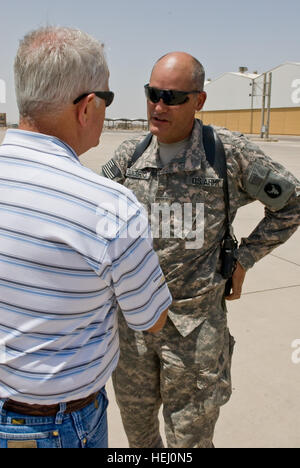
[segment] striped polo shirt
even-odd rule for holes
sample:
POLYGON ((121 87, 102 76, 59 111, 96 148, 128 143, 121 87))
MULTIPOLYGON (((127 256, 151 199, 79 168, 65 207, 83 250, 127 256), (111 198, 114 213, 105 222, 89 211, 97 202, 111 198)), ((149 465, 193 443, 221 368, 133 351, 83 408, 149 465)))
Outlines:
POLYGON ((69 146, 55 137, 13 129, 8 131, 0 149, 0 398, 7 398, 31 404, 55 404, 85 397, 101 388, 106 382, 117 364, 119 353, 117 310, 119 304, 130 328, 138 331, 150 329, 171 303, 171 297, 154 251, 146 214, 132 192, 120 185, 98 175, 81 165, 77 156, 69 146))

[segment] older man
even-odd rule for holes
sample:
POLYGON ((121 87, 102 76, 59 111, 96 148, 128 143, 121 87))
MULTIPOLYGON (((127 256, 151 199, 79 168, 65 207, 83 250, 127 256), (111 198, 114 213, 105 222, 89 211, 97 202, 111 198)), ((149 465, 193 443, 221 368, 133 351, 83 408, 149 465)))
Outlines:
POLYGON ((146 205, 155 225, 155 247, 174 300, 164 329, 155 336, 132 331, 121 318, 121 358, 114 376, 114 385, 124 425, 131 447, 162 447, 158 424, 158 410, 162 403, 168 446, 176 448, 213 448, 213 435, 220 407, 229 400, 231 392, 230 368, 234 341, 228 332, 224 296, 226 277, 223 268, 221 249, 226 232, 239 207, 259 199, 266 207, 266 216, 248 239, 243 239, 237 253, 238 261, 232 279, 233 285, 226 299, 239 299, 247 269, 290 237, 300 224, 300 183, 281 166, 263 154, 261 150, 243 136, 221 129, 216 130, 225 150, 228 170, 222 173, 216 168, 226 161, 220 150, 213 165, 210 156, 212 145, 204 144, 202 122, 195 119, 195 112, 201 109, 206 99, 203 66, 187 53, 175 52, 162 57, 154 66, 149 83, 145 88, 148 105, 148 116, 152 140, 148 147, 149 139, 139 145, 141 139, 127 141, 122 144, 111 161, 103 167, 103 175, 110 177, 133 190, 141 202, 146 205), (227 221, 224 184, 229 180, 230 215, 227 221), (134 153, 137 146, 140 154, 134 153))
POLYGON ((19 130, 9 130, 0 148, 1 181, 0 186, 0 323, 0 448, 99 448, 107 446, 106 395, 104 386, 118 362, 119 346, 116 309, 118 303, 129 327, 135 330, 159 331, 163 325, 171 298, 154 251, 146 217, 141 206, 130 191, 93 173, 81 165, 77 157, 93 146, 98 145, 107 106, 112 102, 114 96, 108 85, 109 73, 101 44, 87 34, 75 29, 50 27, 29 33, 21 43, 15 62, 16 91, 20 115, 19 130))

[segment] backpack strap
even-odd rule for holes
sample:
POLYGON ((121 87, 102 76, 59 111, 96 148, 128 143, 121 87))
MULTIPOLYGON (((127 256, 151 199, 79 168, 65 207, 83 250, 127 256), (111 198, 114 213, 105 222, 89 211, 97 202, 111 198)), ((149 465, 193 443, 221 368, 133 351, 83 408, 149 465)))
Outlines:
MULTIPOLYGON (((207 159, 210 164, 215 170, 218 175, 222 178, 224 178, 224 165, 219 163, 223 156, 223 154, 216 158, 216 149, 223 152, 222 148, 223 146, 218 136, 214 130, 211 126, 203 126, 203 142, 206 155, 207 159)), ((144 140, 143 140, 137 145, 132 157, 127 167, 130 168, 142 155, 150 145, 154 134, 148 133, 144 140)))
POLYGON ((127 167, 130 168, 139 158, 146 150, 149 147, 153 137, 153 135, 154 134, 150 133, 145 137, 145 139, 140 142, 137 146, 133 155, 127 167))
POLYGON ((219 177, 223 179, 223 186, 225 206, 226 216, 226 222, 227 234, 233 236, 233 230, 232 225, 230 219, 230 202, 228 180, 228 172, 226 156, 223 143, 214 128, 210 126, 203 126, 203 143, 206 155, 208 161, 219 177))

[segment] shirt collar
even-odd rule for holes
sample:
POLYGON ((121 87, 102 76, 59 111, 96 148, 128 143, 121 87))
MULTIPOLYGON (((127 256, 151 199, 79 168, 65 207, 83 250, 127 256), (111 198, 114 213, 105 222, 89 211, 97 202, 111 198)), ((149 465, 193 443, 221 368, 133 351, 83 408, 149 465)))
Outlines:
POLYGON ((167 166, 163 167, 161 163, 159 155, 157 138, 154 136, 150 145, 144 153, 135 164, 135 169, 154 168, 161 169, 161 173, 187 172, 191 172, 202 169, 204 159, 206 158, 203 143, 203 125, 201 121, 195 118, 193 129, 189 139, 185 148, 178 154, 174 160, 170 162, 167 166))
POLYGON ((78 157, 75 151, 66 143, 58 138, 53 136, 40 133, 16 129, 8 129, 5 136, 1 146, 13 146, 24 147, 24 148, 37 150, 37 151, 55 156, 62 157, 69 159, 76 163, 81 165, 78 157))

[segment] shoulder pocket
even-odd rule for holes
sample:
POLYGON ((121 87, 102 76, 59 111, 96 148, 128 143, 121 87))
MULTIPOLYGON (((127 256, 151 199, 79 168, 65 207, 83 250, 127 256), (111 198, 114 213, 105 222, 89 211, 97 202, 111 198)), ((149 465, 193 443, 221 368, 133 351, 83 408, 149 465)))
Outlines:
POLYGON ((251 197, 260 201, 268 207, 275 211, 282 209, 284 207, 295 190, 295 185, 285 177, 279 173, 269 168, 257 163, 255 163, 251 168, 247 176, 245 184, 246 191, 248 192, 251 197))

